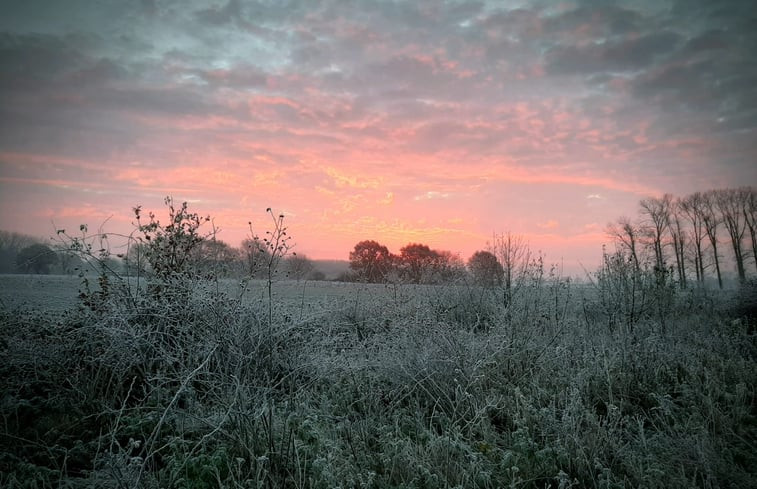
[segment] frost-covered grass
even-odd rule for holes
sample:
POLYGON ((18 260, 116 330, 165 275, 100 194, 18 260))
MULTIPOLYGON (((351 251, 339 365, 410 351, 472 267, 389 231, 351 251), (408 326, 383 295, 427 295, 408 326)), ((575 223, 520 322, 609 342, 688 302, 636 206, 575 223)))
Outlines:
POLYGON ((436 287, 284 282, 274 284, 271 304, 262 283, 250 283, 242 294, 237 284, 192 280, 152 294, 121 296, 112 293, 93 310, 72 305, 67 312, 41 312, 6 304, 0 314, 0 487, 320 487, 555 487, 751 487, 757 479, 757 414, 754 322, 733 297, 709 291, 674 292, 663 309, 637 319, 633 325, 611 320, 595 289, 578 289, 558 280, 522 287, 505 306, 501 290, 456 285, 436 287))

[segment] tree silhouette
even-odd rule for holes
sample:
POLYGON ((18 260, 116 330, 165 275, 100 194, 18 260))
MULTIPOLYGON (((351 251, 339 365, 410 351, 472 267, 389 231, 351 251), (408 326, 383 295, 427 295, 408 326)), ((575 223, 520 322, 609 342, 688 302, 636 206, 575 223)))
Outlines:
POLYGON ((690 227, 690 231, 691 241, 694 247, 694 260, 697 279, 698 282, 703 282, 705 277, 704 268, 704 260, 703 243, 705 236, 705 226, 703 217, 706 210, 703 196, 701 192, 696 192, 680 200, 680 207, 682 211, 688 219, 690 227))
POLYGON ((746 220, 743 211, 749 198, 749 191, 746 187, 736 189, 727 189, 715 190, 714 195, 715 203, 721 214, 723 222, 730 237, 739 279, 743 283, 746 279, 745 268, 744 264, 745 256, 742 244, 746 229, 746 220))
POLYGON ((205 275, 229 276, 234 268, 236 262, 240 261, 241 252, 228 244, 213 237, 200 242, 192 251, 192 265, 196 270, 205 275))
POLYGON ((495 255, 488 251, 477 251, 472 255, 468 261, 468 267, 473 277, 474 282, 479 285, 490 287, 503 284, 504 270, 501 264, 497 259, 495 255))
POLYGON ((640 201, 641 214, 646 216, 645 225, 645 233, 654 251, 655 257, 655 267, 658 273, 664 273, 666 267, 666 263, 664 249, 664 238, 670 223, 670 216, 673 199, 673 195, 666 194, 661 198, 651 197, 640 201))
POLYGON ((398 260, 402 277, 409 282, 414 283, 422 283, 425 281, 430 281, 433 272, 438 262, 438 253, 424 244, 412 243, 401 248, 398 260))
POLYGON ((285 260, 285 270, 289 277, 298 281, 304 279, 309 278, 311 274, 315 269, 315 266, 311 260, 304 254, 296 255, 293 254, 285 260))
POLYGON ((680 197, 672 201, 669 217, 669 231, 672 238, 679 284, 681 288, 686 288, 687 284, 686 267, 685 261, 686 255, 686 245, 688 241, 688 236, 685 228, 684 213, 680 197))
POLYGON ((465 264, 459 255, 446 250, 434 250, 437 256, 435 262, 432 279, 442 283, 449 283, 465 277, 465 264))
POLYGON ((41 244, 34 244, 20 250, 16 258, 16 263, 18 270, 26 273, 45 274, 49 273, 50 266, 57 264, 58 258, 54 251, 45 245, 41 244))
POLYGON ((512 300, 513 292, 525 276, 530 262, 530 251, 527 243, 522 236, 508 232, 493 236, 493 240, 489 245, 490 252, 496 256, 503 267, 504 271, 504 291, 503 298, 504 304, 509 305, 512 300))
POLYGON ((349 253, 350 269, 354 271, 360 280, 373 283, 383 282, 392 267, 392 256, 387 247, 373 240, 365 240, 356 244, 353 251, 349 253))
POLYGON ((637 243, 645 244, 643 251, 654 252, 653 266, 659 280, 666 280, 667 273, 677 269, 677 283, 684 289, 688 286, 690 270, 689 264, 693 264, 697 282, 703 285, 708 270, 713 269, 719 288, 724 288, 723 276, 721 272, 722 250, 730 248, 739 281, 743 283, 748 279, 747 265, 751 257, 757 266, 757 193, 753 186, 736 187, 696 192, 681 198, 666 194, 641 200, 639 204, 640 218, 638 224, 632 224, 628 218, 621 218, 607 226, 608 233, 625 252, 629 252, 635 266, 646 267, 647 259, 642 254, 636 255, 638 248, 637 243), (676 253, 674 267, 669 267, 666 262, 670 248, 676 253), (718 236, 727 233, 726 239, 718 236))
POLYGON ((18 233, 5 231, 0 231, 0 273, 12 273, 17 270, 16 259, 20 250, 33 244, 37 244, 39 240, 36 238, 18 233))
POLYGON ((752 257, 756 267, 757 265, 757 190, 754 188, 747 188, 743 191, 746 193, 743 203, 743 209, 745 220, 745 222, 750 234, 752 247, 752 257))
POLYGON ((703 204, 702 219, 705 226, 705 231, 710 242, 714 261, 719 288, 722 289, 723 285, 718 248, 718 240, 717 236, 719 224, 722 222, 722 217, 716 212, 715 192, 711 190, 703 194, 703 204))
POLYGON ((607 234, 609 235, 628 251, 632 259, 635 271, 640 271, 640 263, 638 249, 639 237, 642 232, 639 225, 631 221, 630 218, 624 216, 617 219, 617 221, 608 225, 607 234))

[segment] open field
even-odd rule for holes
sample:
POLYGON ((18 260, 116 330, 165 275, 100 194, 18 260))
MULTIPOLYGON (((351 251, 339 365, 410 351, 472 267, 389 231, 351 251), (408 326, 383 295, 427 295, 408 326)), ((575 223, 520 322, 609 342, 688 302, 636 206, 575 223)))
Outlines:
MULTIPOLYGON (((42 275, 0 274, 0 304, 9 309, 19 308, 52 311, 62 311, 76 306, 81 282, 80 277, 69 275, 42 275)), ((368 290, 373 294, 382 294, 387 286, 379 284, 363 284, 359 287, 354 284, 324 281, 304 281, 284 280, 277 282, 274 290, 277 300, 292 304, 304 302, 308 306, 318 303, 337 303, 341 304, 359 294, 361 290, 368 290)), ((265 280, 252 280, 245 286, 244 299, 252 302, 266 299, 265 280)), ((220 279, 219 284, 221 291, 236 297, 240 290, 240 281, 231 279, 220 279)), ((96 276, 89 277, 93 287, 97 289, 96 276)), ((131 279, 131 285, 136 287, 136 279, 131 279)), ((144 288, 144 279, 141 286, 144 288)))
POLYGON ((455 285, 425 286, 282 281, 273 283, 269 302, 266 282, 252 280, 242 294, 236 281, 190 281, 159 290, 134 292, 95 297, 88 307, 77 307, 78 277, 4 276, 0 278, 0 377, 2 428, 0 434, 0 487, 427 487, 610 487, 751 487, 757 475, 757 427, 754 311, 744 307, 744 295, 706 290, 651 290, 629 309, 624 298, 608 291, 541 277, 520 286, 505 305, 503 289, 455 285))
POLYGON ((24 308, 28 309, 62 311, 76 305, 80 279, 74 276, 54 275, 0 275, 0 305, 8 309, 24 308))

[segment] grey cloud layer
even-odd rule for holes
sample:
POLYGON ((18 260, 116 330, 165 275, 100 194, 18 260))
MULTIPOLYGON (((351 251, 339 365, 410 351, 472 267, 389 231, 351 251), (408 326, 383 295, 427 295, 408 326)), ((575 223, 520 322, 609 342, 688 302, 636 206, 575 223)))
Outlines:
POLYGON ((226 120, 226 128, 204 132, 210 143, 227 144, 229 134, 272 140, 311 142, 325 145, 327 154, 338 154, 357 137, 403 151, 495 156, 499 153, 530 165, 595 156, 598 170, 621 154, 627 167, 658 170, 660 157, 675 164, 687 156, 686 141, 705 139, 697 154, 711 158, 715 173, 723 147, 729 148, 726 166, 742 177, 753 177, 757 113, 757 27, 747 1, 612 2, 584 1, 558 11, 550 1, 520 2, 519 8, 503 9, 499 2, 269 1, 188 2, 151 0, 134 3, 112 0, 108 2, 11 2, 0 25, 0 147, 5 151, 65 151, 74 156, 108 155, 150 138, 156 129, 142 118, 220 118, 226 120), (258 96, 285 98, 289 101, 257 105, 258 96), (535 113, 529 116, 511 109, 525 101, 535 113), (567 124, 557 112, 568 115, 567 124))

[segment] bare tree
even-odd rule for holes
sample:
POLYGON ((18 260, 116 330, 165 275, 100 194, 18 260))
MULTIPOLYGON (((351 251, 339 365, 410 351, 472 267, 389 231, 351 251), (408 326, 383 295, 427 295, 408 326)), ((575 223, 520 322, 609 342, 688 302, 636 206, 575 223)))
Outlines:
POLYGON ((691 243, 693 247, 694 255, 694 263, 698 282, 704 282, 704 271, 703 248, 702 243, 706 235, 703 217, 706 210, 703 196, 700 192, 696 192, 685 197, 679 201, 679 207, 691 225, 690 230, 691 243))
POLYGON ((523 277, 529 264, 530 256, 528 245, 521 235, 515 235, 510 232, 494 235, 492 241, 488 247, 490 252, 498 259, 504 270, 503 278, 504 292, 503 300, 506 305, 510 304, 512 300, 512 292, 518 278, 523 277))
POLYGON ((719 288, 722 289, 723 285, 719 259, 717 234, 719 225, 721 222, 721 218, 717 211, 715 201, 715 194, 713 190, 702 194, 702 220, 704 224, 706 233, 711 245, 719 288))
POLYGON ((632 259, 635 271, 640 271, 640 265, 638 251, 638 246, 639 238, 641 234, 641 230, 638 224, 632 223, 628 217, 622 216, 614 223, 610 223, 607 228, 607 234, 619 243, 624 248, 628 251, 632 259))
POLYGON ((676 261, 676 266, 678 277, 680 288, 686 288, 687 282, 685 260, 686 232, 683 220, 684 214, 681 205, 681 199, 676 199, 671 203, 669 217, 669 230, 672 238, 676 261))
POLYGON ((311 273, 315 270, 315 266, 311 260, 306 255, 302 254, 298 255, 292 254, 285 261, 285 270, 290 277, 298 281, 308 278, 311 273))
POLYGON ((748 194, 744 200, 743 212, 746 225, 750 235, 752 248, 752 257, 756 267, 757 265, 757 190, 753 187, 748 187, 743 190, 748 194))
POLYGON ((665 264, 664 245, 663 240, 669 225, 672 202, 673 197, 669 194, 665 194, 662 198, 649 198, 641 200, 640 205, 642 214, 646 216, 646 222, 647 234, 655 253, 655 268, 661 272, 665 270, 665 264))
POLYGON ((739 279, 742 283, 746 278, 745 274, 744 259, 743 242, 746 226, 743 210, 749 194, 744 187, 737 189, 723 189, 715 191, 715 202, 721 214, 725 226, 730 236, 739 279))

